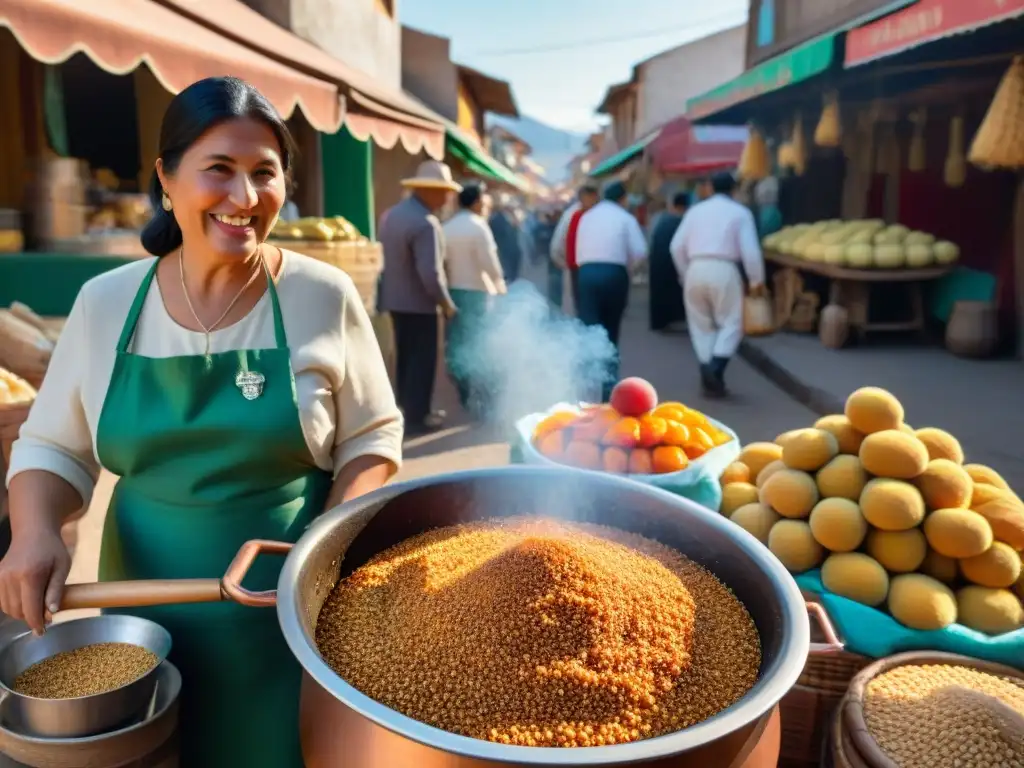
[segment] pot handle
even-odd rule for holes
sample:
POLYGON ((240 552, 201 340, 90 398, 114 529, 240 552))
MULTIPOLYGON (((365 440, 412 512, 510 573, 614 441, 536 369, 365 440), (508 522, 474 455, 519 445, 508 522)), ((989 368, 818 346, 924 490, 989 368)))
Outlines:
POLYGON ((250 607, 272 607, 276 605, 276 590, 252 591, 245 588, 243 582, 248 572, 259 555, 264 554, 287 555, 293 546, 289 543, 265 540, 251 540, 242 545, 220 582, 220 586, 225 595, 238 604, 250 607))
POLYGON ((824 636, 826 642, 820 643, 811 642, 809 649, 809 655, 826 655, 842 651, 844 646, 825 610, 821 604, 809 601, 805 603, 809 617, 816 621, 824 636))

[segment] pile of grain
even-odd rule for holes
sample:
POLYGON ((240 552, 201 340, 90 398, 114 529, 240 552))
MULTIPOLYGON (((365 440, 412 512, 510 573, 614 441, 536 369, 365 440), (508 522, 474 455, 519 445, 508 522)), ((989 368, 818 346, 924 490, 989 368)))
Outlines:
POLYGON ((153 669, 161 661, 156 655, 142 647, 125 643, 100 643, 90 645, 71 651, 59 653, 31 666, 16 678, 13 690, 23 695, 47 699, 63 699, 94 695, 115 689, 135 681, 153 669))
POLYGON ((315 641, 326 661, 339 675, 368 696, 415 719, 455 733, 500 743, 533 746, 598 746, 628 742, 676 731, 707 719, 735 702, 755 684, 760 663, 760 641, 751 617, 734 595, 710 573, 658 542, 609 528, 531 519, 507 519, 439 529, 411 538, 380 554, 337 585, 320 612, 315 641))
POLYGON ((864 699, 864 716, 870 735, 899 768, 1017 768, 1024 765, 1024 681, 990 674, 966 667, 934 664, 900 666, 883 673, 868 684, 864 699))

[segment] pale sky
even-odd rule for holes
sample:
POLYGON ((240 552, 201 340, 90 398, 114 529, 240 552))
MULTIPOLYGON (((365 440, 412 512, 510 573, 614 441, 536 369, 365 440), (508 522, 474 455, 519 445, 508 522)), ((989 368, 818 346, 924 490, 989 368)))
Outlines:
POLYGON ((558 127, 578 131, 590 131, 598 123, 594 111, 609 84, 628 79, 633 65, 662 51, 745 21, 749 0, 400 0, 399 8, 402 24, 451 38, 453 60, 511 82, 521 112, 558 127))

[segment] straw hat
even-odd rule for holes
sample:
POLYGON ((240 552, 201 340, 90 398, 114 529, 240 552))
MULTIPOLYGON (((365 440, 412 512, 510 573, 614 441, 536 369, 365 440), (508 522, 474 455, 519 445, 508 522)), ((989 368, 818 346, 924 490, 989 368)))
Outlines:
POLYGON ((459 193, 463 187, 454 181, 450 167, 445 163, 433 160, 428 160, 420 164, 414 177, 408 178, 401 181, 402 186, 408 188, 421 188, 444 189, 459 193))

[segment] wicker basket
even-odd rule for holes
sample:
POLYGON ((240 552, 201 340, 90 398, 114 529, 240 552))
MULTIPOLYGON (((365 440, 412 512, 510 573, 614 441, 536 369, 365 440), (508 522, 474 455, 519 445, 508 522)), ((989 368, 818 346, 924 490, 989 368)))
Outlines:
POLYGON ((893 668, 909 665, 944 664, 971 668, 986 673, 1024 681, 1024 673, 1011 667, 950 653, 925 651, 899 654, 879 660, 862 670, 852 681, 846 698, 840 710, 842 720, 840 728, 846 742, 842 751, 849 760, 850 768, 898 768, 897 764, 881 749, 869 731, 864 715, 863 701, 867 686, 872 679, 893 668))
MULTIPOLYGON (((782 721, 782 763, 789 768, 812 768, 820 763, 834 713, 854 676, 872 662, 868 658, 845 651, 808 656, 798 682, 781 701, 782 721)), ((818 642, 824 639, 820 629, 812 621, 812 641, 818 642)), ((819 598, 811 592, 804 592, 804 599, 815 603, 819 598)))
POLYGON ((297 252, 336 267, 347 273, 353 280, 367 310, 371 315, 375 314, 378 279, 383 268, 383 248, 378 242, 336 241, 329 242, 307 241, 273 241, 280 247, 297 252))
POLYGON ((822 760, 822 768, 871 768, 854 746, 844 725, 844 713, 849 700, 849 696, 844 696, 833 715, 830 728, 828 750, 822 760))

